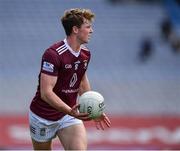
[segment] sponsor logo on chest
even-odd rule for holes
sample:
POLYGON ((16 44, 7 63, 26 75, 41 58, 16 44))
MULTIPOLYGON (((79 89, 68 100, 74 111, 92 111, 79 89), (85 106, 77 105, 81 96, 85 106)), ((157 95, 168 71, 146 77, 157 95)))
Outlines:
MULTIPOLYGON (((72 64, 66 64, 64 65, 65 69, 70 69, 74 68, 74 70, 78 70, 79 66, 81 62, 79 60, 77 61, 72 64)), ((87 69, 88 61, 89 60, 83 60, 83 68, 86 69, 87 69)))
MULTIPOLYGON (((79 66, 81 62, 79 60, 75 62, 74 62, 73 66, 72 64, 66 64, 64 65, 65 69, 72 69, 74 66, 74 70, 78 70, 79 66)), ((87 60, 84 60, 83 63, 83 68, 86 69, 87 67, 87 60)))

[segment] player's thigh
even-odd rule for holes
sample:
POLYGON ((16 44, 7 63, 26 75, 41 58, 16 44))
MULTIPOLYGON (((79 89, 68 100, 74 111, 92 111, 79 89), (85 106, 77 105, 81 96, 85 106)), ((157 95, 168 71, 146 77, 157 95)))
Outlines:
POLYGON ((36 150, 51 150, 51 141, 45 142, 38 142, 33 139, 32 138, 33 149, 36 150))
POLYGON ((69 126, 60 130, 59 130, 57 134, 65 150, 86 150, 87 148, 87 139, 86 130, 83 123, 79 123, 81 124, 77 124, 69 126))

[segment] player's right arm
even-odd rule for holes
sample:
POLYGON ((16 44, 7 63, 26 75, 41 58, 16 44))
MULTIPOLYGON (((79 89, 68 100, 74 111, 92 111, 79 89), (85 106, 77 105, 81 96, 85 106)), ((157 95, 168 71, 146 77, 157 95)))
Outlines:
POLYGON ((53 91, 53 89, 57 81, 57 76, 53 76, 43 73, 41 73, 40 78, 40 91, 42 100, 43 100, 53 107, 57 109, 58 111, 63 112, 70 115, 82 120, 89 120, 88 114, 84 113, 79 113, 77 110, 78 106, 76 105, 71 108, 58 97, 53 91))
POLYGON ((62 101, 53 91, 53 89, 56 83, 57 79, 57 78, 58 77, 49 75, 42 73, 41 72, 40 81, 40 89, 41 97, 42 99, 53 107, 67 114, 69 114, 71 110, 71 108, 62 101))

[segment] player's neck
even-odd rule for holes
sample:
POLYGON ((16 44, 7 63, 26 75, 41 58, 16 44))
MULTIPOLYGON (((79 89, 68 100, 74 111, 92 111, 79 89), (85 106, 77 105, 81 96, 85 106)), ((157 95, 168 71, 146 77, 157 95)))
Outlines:
POLYGON ((78 40, 74 37, 67 37, 66 39, 68 44, 72 49, 72 50, 76 52, 80 51, 80 48, 81 44, 76 41, 78 40))

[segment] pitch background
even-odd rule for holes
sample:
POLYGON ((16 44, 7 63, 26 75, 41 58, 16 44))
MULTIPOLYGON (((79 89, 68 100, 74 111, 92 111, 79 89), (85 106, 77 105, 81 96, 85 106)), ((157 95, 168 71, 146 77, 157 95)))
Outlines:
MULTIPOLYGON (((93 89, 103 94, 105 98, 106 108, 107 114, 117 117, 149 116, 165 118, 169 116, 179 118, 180 112, 179 108, 180 106, 180 72, 179 68, 180 64, 180 54, 173 52, 169 44, 163 41, 160 32, 160 24, 165 17, 170 14, 166 6, 166 1, 134 1, 132 0, 112 2, 107 0, 86 0, 82 1, 52 0, 33 0, 29 1, 25 0, 0 0, 0 94, 0 113, 2 117, 9 115, 26 116, 29 109, 29 105, 36 90, 37 85, 41 56, 45 49, 58 40, 62 40, 65 36, 64 31, 60 23, 60 17, 66 9, 77 7, 88 8, 95 12, 96 18, 93 26, 94 32, 91 40, 88 45, 92 54, 92 59, 89 66, 88 74, 93 89), (141 62, 139 57, 142 41, 148 37, 152 43, 152 55, 148 57, 145 62, 141 62)), ((179 27, 176 23, 175 30, 179 34, 179 27)), ((178 138, 178 144, 180 141, 178 138)), ((178 126, 177 122, 175 125, 178 126)))

